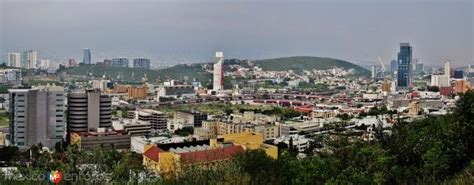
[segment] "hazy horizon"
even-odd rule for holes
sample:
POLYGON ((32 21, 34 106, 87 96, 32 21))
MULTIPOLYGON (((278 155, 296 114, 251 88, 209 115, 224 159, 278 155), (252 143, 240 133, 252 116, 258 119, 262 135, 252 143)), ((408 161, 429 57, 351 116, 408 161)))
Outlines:
POLYGON ((126 57, 130 59, 137 57, 146 57, 160 65, 212 61, 215 51, 223 50, 225 58, 257 59, 292 56, 310 56, 327 57, 346 60, 358 64, 366 64, 380 56, 387 63, 396 57, 400 42, 409 42, 414 48, 414 58, 421 58, 425 64, 439 65, 448 58, 455 67, 474 63, 473 51, 474 11, 474 3, 469 0, 457 0, 453 1, 433 0, 400 1, 388 0, 378 1, 372 0, 352 1, 348 0, 332 1, 281 1, 259 0, 255 1, 175 0, 158 1, 142 0, 123 0, 119 1, 105 0, 36 0, 0 0, 0 61, 5 61, 7 53, 31 49, 38 51, 39 59, 50 59, 54 61, 64 61, 70 57, 82 62, 82 48, 90 48, 93 62, 101 61, 105 58, 126 57))

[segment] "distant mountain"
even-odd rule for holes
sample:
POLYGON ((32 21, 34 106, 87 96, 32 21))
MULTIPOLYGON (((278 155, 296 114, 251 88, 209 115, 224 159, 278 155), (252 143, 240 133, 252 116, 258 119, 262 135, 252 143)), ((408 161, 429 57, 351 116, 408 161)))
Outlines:
POLYGON ((339 68, 343 68, 347 70, 350 69, 354 69, 356 74, 365 75, 369 74, 368 70, 352 63, 342 60, 337 59, 316 57, 304 56, 296 56, 294 57, 290 57, 270 59, 259 60, 255 61, 255 64, 260 67, 264 70, 268 71, 283 71, 292 70, 297 71, 317 69, 320 70, 324 70, 331 69, 336 67, 339 68))

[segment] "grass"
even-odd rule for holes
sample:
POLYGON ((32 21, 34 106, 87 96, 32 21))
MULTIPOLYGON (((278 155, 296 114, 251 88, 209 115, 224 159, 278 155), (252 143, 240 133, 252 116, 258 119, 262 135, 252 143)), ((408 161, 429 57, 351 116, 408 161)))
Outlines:
POLYGON ((8 115, 6 112, 0 112, 0 127, 8 127, 9 122, 8 115))

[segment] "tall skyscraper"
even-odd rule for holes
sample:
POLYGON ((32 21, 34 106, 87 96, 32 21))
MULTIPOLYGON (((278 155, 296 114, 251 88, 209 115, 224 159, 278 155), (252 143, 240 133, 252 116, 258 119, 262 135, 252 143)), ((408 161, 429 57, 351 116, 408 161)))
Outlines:
POLYGON ((397 82, 397 87, 400 88, 407 88, 409 87, 411 82, 412 62, 412 48, 409 43, 400 43, 400 51, 398 54, 398 61, 397 82))
POLYGON ((83 64, 91 64, 91 53, 89 48, 84 48, 83 60, 83 64))
POLYGON ((444 75, 448 76, 449 79, 451 75, 451 73, 450 62, 451 61, 447 60, 444 65, 444 75))
POLYGON ((57 142, 61 141, 64 136, 64 88, 57 86, 43 86, 30 89, 9 89, 10 101, 10 137, 12 144, 21 148, 26 148, 39 143, 46 147, 53 148, 57 142))
POLYGON ((37 52, 32 50, 28 50, 21 53, 21 67, 23 68, 32 69, 36 68, 37 62, 37 52))
POLYGON ((77 92, 68 94, 67 129, 69 135, 72 132, 80 132, 95 131, 99 128, 111 128, 111 115, 112 111, 111 106, 111 98, 106 95, 101 95, 100 89, 89 89, 82 93, 77 92))
POLYGON ((20 68, 21 66, 21 54, 19 53, 9 53, 8 56, 7 64, 5 65, 12 67, 16 67, 20 68))
POLYGON ((216 52, 216 59, 214 65, 213 84, 213 90, 216 91, 223 90, 224 88, 224 80, 223 67, 224 59, 223 52, 216 52))
POLYGON ((135 68, 139 68, 150 69, 150 60, 146 58, 137 58, 133 59, 133 67, 135 68))

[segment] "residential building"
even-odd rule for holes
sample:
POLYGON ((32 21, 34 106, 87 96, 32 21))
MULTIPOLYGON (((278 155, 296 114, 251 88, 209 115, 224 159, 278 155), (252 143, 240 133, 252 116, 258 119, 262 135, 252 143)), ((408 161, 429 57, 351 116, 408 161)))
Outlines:
POLYGON ((411 84, 412 62, 412 48, 409 43, 401 43, 400 46, 400 51, 398 54, 398 60, 397 81, 397 87, 400 88, 409 88, 410 84, 411 84))
POLYGON ((20 68, 21 66, 21 54, 19 53, 8 53, 8 55, 7 66, 20 68))
POLYGON ((111 66, 114 67, 128 67, 129 63, 129 60, 126 58, 115 58, 111 60, 111 66))
POLYGON ((133 59, 133 67, 135 68, 139 68, 150 69, 150 59, 144 58, 137 58, 133 59))
POLYGON ((65 130, 64 113, 64 88, 57 86, 42 86, 29 89, 9 89, 10 103, 10 137, 12 144, 21 148, 27 148, 33 145, 41 143, 44 146, 50 148, 54 148, 55 144, 63 139, 65 130))
POLYGON ((107 95, 102 95, 99 89, 88 89, 84 92, 74 92, 68 94, 68 109, 67 113, 68 117, 67 124, 68 122, 67 129, 68 133, 75 132, 81 132, 96 131, 100 128, 111 128, 111 115, 112 117, 111 98, 107 95))
POLYGON ((21 53, 21 67, 24 68, 28 69, 32 69, 36 68, 37 62, 37 52, 32 50, 28 50, 21 53))
POLYGON ((90 65, 91 63, 91 53, 89 48, 84 48, 83 53, 83 64, 85 64, 90 65))
POLYGON ((451 71, 450 62, 451 61, 447 60, 444 65, 444 75, 446 75, 449 79, 451 76, 451 71))
POLYGON ((39 60, 41 61, 39 62, 37 67, 41 69, 46 69, 50 67, 50 60, 44 59, 43 60, 39 60))
POLYGON ((468 83, 464 80, 456 80, 455 83, 455 87, 454 89, 455 93, 465 93, 470 89, 469 84, 470 83, 468 83))
POLYGON ((224 74, 223 67, 224 59, 223 52, 216 52, 216 57, 214 65, 213 80, 213 90, 216 91, 223 90, 224 88, 224 74))
POLYGON ((268 124, 264 124, 260 125, 257 125, 250 129, 252 133, 253 132, 254 132, 262 134, 264 140, 269 140, 277 138, 280 136, 280 130, 278 125, 268 124))
POLYGON ((431 86, 445 87, 450 86, 449 77, 446 75, 432 75, 431 78, 431 86))

